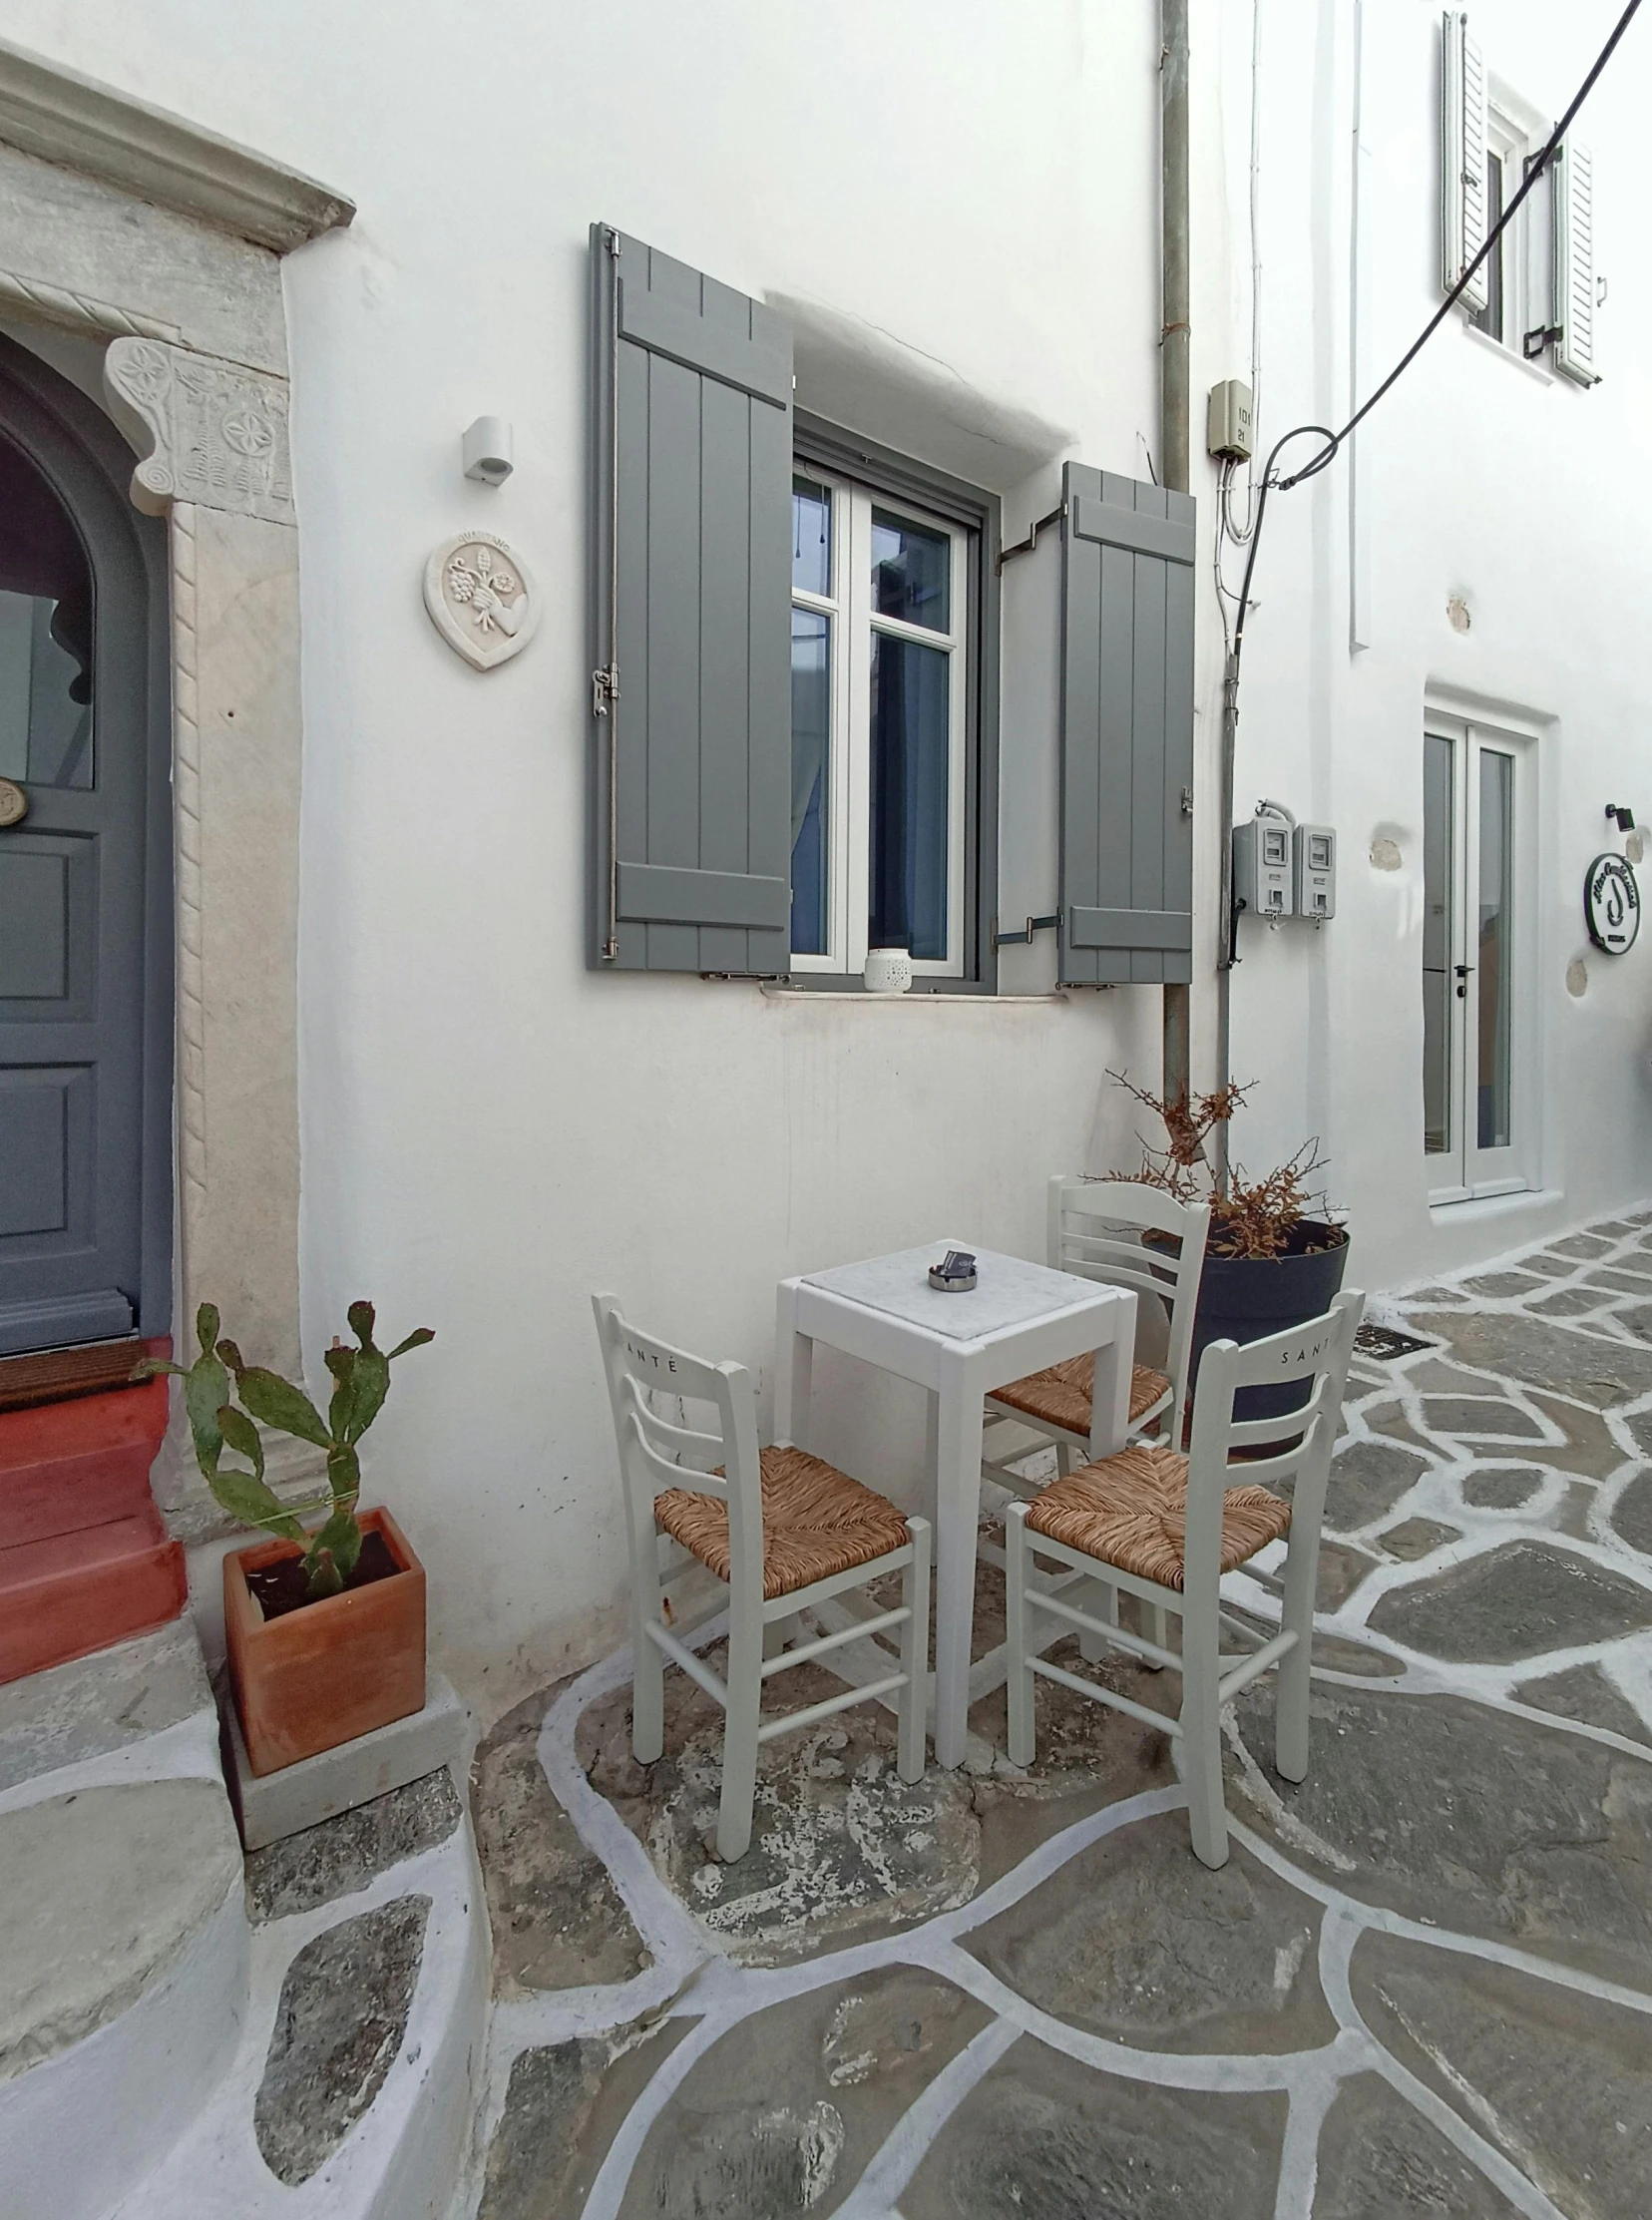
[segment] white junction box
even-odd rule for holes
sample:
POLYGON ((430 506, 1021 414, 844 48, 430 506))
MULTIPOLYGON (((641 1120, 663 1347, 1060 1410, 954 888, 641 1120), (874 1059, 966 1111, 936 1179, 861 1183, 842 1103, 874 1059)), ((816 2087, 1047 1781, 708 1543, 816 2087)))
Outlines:
POLYGON ((1288 820, 1260 815, 1232 828, 1232 876, 1234 900, 1247 915, 1270 919, 1285 918, 1294 914, 1293 829, 1288 820))
POLYGON ((1253 451, 1252 388, 1237 378, 1223 381, 1212 387, 1209 394, 1207 420, 1207 450, 1211 456, 1243 461, 1250 459, 1253 451))
POLYGON ((1297 915, 1319 921, 1336 915, 1336 834, 1332 826, 1299 824, 1294 833, 1295 898, 1297 915))

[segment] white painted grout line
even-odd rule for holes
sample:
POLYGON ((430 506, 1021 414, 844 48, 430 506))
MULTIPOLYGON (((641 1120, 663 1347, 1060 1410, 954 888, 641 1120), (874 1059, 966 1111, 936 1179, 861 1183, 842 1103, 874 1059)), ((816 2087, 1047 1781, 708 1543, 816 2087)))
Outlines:
POLYGON ((1167 2088, 1232 2093, 1295 2088, 1313 2063, 1330 2063, 1340 2038, 1310 2050, 1248 2053, 1196 2053, 1140 2048, 1077 2028, 1027 2000, 958 1946, 942 1945, 910 1951, 907 1956, 966 1991, 1002 2018, 1050 2047, 1103 2073, 1167 2088))
MULTIPOLYGON (((657 1874, 645 1849, 607 1800, 592 1788, 578 1759, 574 1740, 580 1715, 593 1702, 630 1679, 630 1650, 627 1644, 578 1677, 552 1706, 538 1740, 538 1754, 552 1790, 585 1845, 602 1859, 638 1933, 659 1968, 683 1981, 712 1951, 706 1935, 657 1874)), ((720 1618, 697 1632, 696 1648, 716 1639, 725 1626, 720 1618)))
POLYGON ((1652 1996, 1606 1981, 1557 1960, 1546 1959, 1494 1941, 1437 1927, 1350 1896, 1311 1873, 1294 1866, 1269 1842, 1230 1814, 1229 1831, 1255 1858, 1294 1888, 1322 1904, 1350 1937, 1349 1952, 1361 1933, 1371 1930, 1454 1955, 1472 1957, 1643 2014, 1652 2014, 1652 1996))
POLYGON ((1116 1830, 1161 1813, 1186 1807, 1185 1790, 1170 1786, 1123 1799, 1068 1826, 1033 1849, 1015 1868, 965 1906, 929 1921, 922 1932, 953 1941, 994 1919, 1017 1904, 1033 1888, 1041 1885, 1075 1857, 1116 1830))
POLYGON ((1345 1904, 1342 1917, 1327 1926, 1321 1957, 1321 1986, 1340 2023, 1362 2035, 1369 2046, 1368 2064, 1435 2127, 1470 2163, 1483 2173, 1527 2220, 1569 2220, 1499 2150, 1469 2127, 1455 2110, 1407 2069, 1369 2033, 1352 1995, 1350 1973, 1353 1950, 1359 1939, 1360 1920, 1345 1915, 1361 1913, 1365 1908, 1345 1904))
POLYGON ((1021 2028, 1000 2019, 984 2027, 934 2078, 894 2126, 845 2200, 835 2209, 834 2220, 887 2220, 898 2198, 910 2183, 939 2133, 978 2084, 1020 2038, 1021 2028))
POLYGON ((634 2166, 648 2132, 693 2065, 736 2020, 710 2016, 685 2035, 661 2063, 621 2123, 604 2159, 580 2215, 580 2220, 617 2220, 634 2166))

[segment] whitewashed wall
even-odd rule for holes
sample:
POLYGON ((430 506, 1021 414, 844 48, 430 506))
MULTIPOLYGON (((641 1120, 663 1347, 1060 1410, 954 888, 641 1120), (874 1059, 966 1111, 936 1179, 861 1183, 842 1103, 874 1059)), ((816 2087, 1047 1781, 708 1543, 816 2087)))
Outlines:
MULTIPOLYGON (((1646 25, 1633 29, 1577 128, 1596 156, 1598 264, 1611 281, 1598 323, 1601 384, 1588 393, 1528 368, 1452 317, 1360 435, 1361 520, 1351 544, 1348 460, 1271 507, 1245 656, 1236 814, 1266 793, 1342 832, 1340 916, 1328 927, 1245 928, 1233 999, 1235 1073, 1263 1082, 1240 1125, 1238 1152, 1258 1164, 1317 1132, 1332 1159, 1331 1190, 1352 1212, 1361 1281, 1379 1287, 1490 1255, 1652 1188, 1652 941, 1615 960, 1588 947, 1581 910, 1586 862, 1617 842, 1602 810, 1612 800, 1652 815, 1652 669, 1643 645, 1652 309, 1640 236, 1642 148, 1652 45, 1646 25), (1544 723, 1538 743, 1540 855, 1537 928, 1538 1193, 1430 1211, 1422 1145, 1422 723, 1426 692, 1437 687, 1544 723), (1370 568, 1361 653, 1351 654, 1350 545, 1370 568), (1371 867, 1376 837, 1399 843, 1401 871, 1371 867), (1582 956, 1587 992, 1570 997, 1565 972, 1582 956), (1446 620, 1451 597, 1468 605, 1466 634, 1446 620)), ((1340 424, 1349 414, 1356 287, 1367 337, 1357 382, 1363 398, 1439 304, 1439 5, 1421 0, 1264 0, 1259 240, 1263 267, 1261 445, 1300 421, 1340 424), (1355 82, 1362 16, 1366 262, 1357 281, 1352 256, 1355 82)), ((1248 141, 1252 0, 1221 0, 1222 130, 1206 143, 1199 230, 1232 241, 1229 267, 1204 259, 1195 318, 1196 384, 1248 370, 1249 353, 1248 141)), ((1611 0, 1479 0, 1470 17, 1490 69, 1552 120, 1569 100, 1621 9, 1611 0)))
MULTIPOLYGON (((935 10, 622 0, 603 7, 502 0, 483 13, 420 0, 385 9, 320 0, 226 10, 207 1, 15 0, 6 34, 336 184, 359 204, 357 222, 287 263, 306 657, 302 963, 303 1302, 313 1363, 352 1295, 373 1294, 387 1330, 434 1325, 436 1348, 409 1359, 370 1446, 370 1484, 393 1500, 431 1567, 435 1645, 472 1694, 492 1703, 607 1637, 623 1581, 617 1485, 588 1297, 613 1287, 661 1332, 768 1369, 778 1276, 950 1232, 1036 1255, 1047 1172, 1108 1160, 1098 1126, 1109 1064, 1157 1071, 1157 994, 1012 1003, 772 1000, 753 987, 585 972, 587 226, 601 218, 788 310, 798 325, 799 402, 1004 494, 1009 537, 1049 504, 1062 454, 1139 476, 1156 433, 1156 20, 1151 7, 970 4, 935 10), (537 568, 549 609, 534 649, 496 674, 472 674, 436 639, 419 601, 429 547, 470 523, 510 537, 537 568), (457 437, 484 410, 515 420, 517 474, 498 494, 461 480, 457 437)), ((916 1460, 907 1399, 843 1395, 845 1460, 908 1491, 916 1460)), ((1023 726, 1048 735, 1048 664, 1027 656, 1006 670, 1006 776, 1023 726)), ((1010 983, 1041 987, 1051 959, 1039 950, 1010 983)))

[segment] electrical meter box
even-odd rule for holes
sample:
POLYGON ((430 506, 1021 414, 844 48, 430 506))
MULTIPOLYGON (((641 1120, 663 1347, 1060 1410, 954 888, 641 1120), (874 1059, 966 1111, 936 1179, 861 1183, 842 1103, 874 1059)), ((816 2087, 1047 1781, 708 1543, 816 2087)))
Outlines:
POLYGON ((1257 817, 1232 828, 1232 878, 1234 899, 1248 915, 1271 919, 1290 917, 1295 909, 1292 826, 1286 821, 1269 817, 1257 817))
POLYGON ((1209 394, 1207 420, 1207 450, 1210 455, 1240 461, 1250 460, 1253 450, 1252 412, 1253 396, 1251 387, 1240 379, 1228 379, 1212 387, 1209 394))
POLYGON ((1299 824, 1294 831, 1296 912, 1303 917, 1318 920, 1334 917, 1336 913, 1336 832, 1331 826, 1299 824))

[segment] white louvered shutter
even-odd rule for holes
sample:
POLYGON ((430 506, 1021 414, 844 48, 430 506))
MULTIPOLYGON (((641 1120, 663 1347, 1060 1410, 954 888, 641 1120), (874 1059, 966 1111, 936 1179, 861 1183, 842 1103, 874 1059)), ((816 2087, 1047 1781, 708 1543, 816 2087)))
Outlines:
POLYGON ((1595 363, 1596 280, 1592 228, 1593 188, 1592 159, 1587 150, 1567 141, 1561 144, 1553 170, 1554 269, 1554 360, 1556 369, 1580 384, 1591 385, 1600 379, 1595 363))
MULTIPOLYGON (((1444 19, 1442 166, 1444 266, 1443 289, 1450 293, 1486 242, 1488 200, 1487 91, 1483 54, 1468 33, 1466 11, 1447 10, 1444 19)), ((1461 306, 1481 314, 1489 302, 1487 268, 1482 267, 1459 296, 1461 306)))

